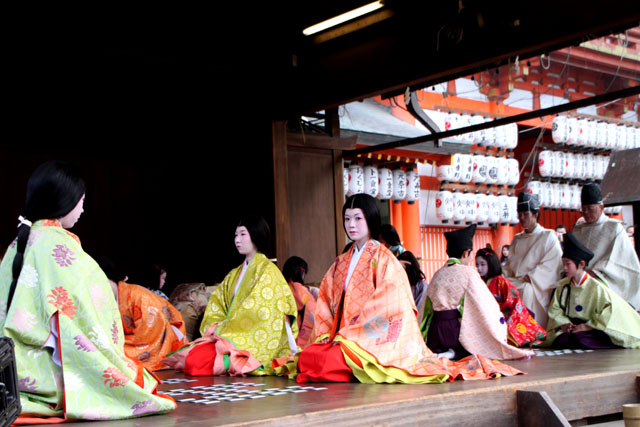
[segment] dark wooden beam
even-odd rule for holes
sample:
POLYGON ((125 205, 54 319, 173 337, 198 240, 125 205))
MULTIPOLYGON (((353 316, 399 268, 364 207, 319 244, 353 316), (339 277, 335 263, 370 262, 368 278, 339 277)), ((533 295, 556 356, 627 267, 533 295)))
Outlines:
POLYGON ((517 390, 517 415, 519 427, 570 427, 571 425, 553 402, 546 392, 521 390, 517 390))
POLYGON ((344 138, 332 137, 327 135, 323 135, 295 132, 289 132, 287 135, 287 145, 291 146, 319 148, 338 150, 355 150, 358 137, 354 136, 344 138))

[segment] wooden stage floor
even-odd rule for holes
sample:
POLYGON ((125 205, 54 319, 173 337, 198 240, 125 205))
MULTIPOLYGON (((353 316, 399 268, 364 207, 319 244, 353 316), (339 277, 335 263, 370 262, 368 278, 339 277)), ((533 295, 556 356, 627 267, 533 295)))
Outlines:
MULTIPOLYGON (((173 371, 159 371, 160 378, 190 378, 198 381, 173 384, 162 384, 159 390, 187 389, 237 383, 241 400, 221 402, 209 405, 178 401, 178 408, 167 414, 120 421, 81 423, 73 424, 97 427, 170 426, 259 425, 297 426, 328 425, 368 426, 373 425, 469 425, 517 426, 516 390, 546 391, 567 419, 572 420, 621 412, 621 404, 638 402, 638 377, 640 373, 640 350, 624 350, 620 349, 537 357, 524 361, 507 362, 528 374, 491 380, 459 381, 444 384, 412 385, 390 384, 328 383, 299 384, 282 377, 192 377, 173 371), (273 395, 266 393, 279 393, 269 388, 290 389, 294 386, 327 388, 295 393, 289 392, 273 395), (248 395, 261 395, 266 397, 249 400, 248 395)), ((177 400, 188 398, 200 399, 205 396, 185 395, 173 397, 177 400)))

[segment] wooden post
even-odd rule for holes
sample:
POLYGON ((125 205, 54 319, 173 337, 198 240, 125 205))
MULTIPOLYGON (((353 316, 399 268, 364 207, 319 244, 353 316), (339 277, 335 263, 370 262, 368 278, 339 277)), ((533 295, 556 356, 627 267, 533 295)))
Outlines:
POLYGON ((417 202, 410 204, 406 201, 402 201, 402 218, 403 234, 401 235, 401 239, 406 250, 410 251, 417 257, 421 257, 421 233, 420 229, 419 206, 417 202))
POLYGON ((536 427, 540 426, 553 427, 571 427, 568 421, 553 402, 546 392, 517 390, 517 410, 518 426, 523 427, 536 427))
POLYGON ((275 213, 274 218, 275 230, 273 230, 275 238, 275 253, 277 260, 277 264, 281 268, 286 260, 289 256, 289 245, 291 233, 290 228, 290 220, 288 194, 288 169, 287 138, 286 121, 272 121, 272 140, 274 192, 274 207, 275 213))

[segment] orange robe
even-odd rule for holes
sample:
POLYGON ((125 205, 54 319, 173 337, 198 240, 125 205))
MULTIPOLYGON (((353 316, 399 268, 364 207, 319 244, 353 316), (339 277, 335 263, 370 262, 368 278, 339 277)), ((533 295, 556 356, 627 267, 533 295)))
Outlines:
POLYGON ((294 282, 289 284, 296 302, 298 314, 297 320, 299 332, 295 343, 302 349, 312 343, 311 339, 314 327, 314 314, 316 305, 316 301, 312 294, 307 289, 304 285, 294 282))
POLYGON ((162 361, 167 354, 181 348, 186 342, 186 332, 181 313, 166 300, 141 286, 120 281, 118 285, 118 304, 122 319, 125 336, 125 353, 130 357, 139 359, 147 369, 154 370, 167 368, 162 361), (172 326, 178 329, 181 334, 176 334, 172 326))

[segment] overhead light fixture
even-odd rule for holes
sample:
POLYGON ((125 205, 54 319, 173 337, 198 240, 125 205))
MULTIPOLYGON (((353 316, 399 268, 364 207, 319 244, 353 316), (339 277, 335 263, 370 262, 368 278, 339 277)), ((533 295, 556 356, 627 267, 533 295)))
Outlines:
POLYGON ((303 30, 303 35, 309 36, 333 27, 367 14, 379 9, 384 6, 383 0, 378 0, 378 1, 365 5, 350 11, 311 26, 303 30))

